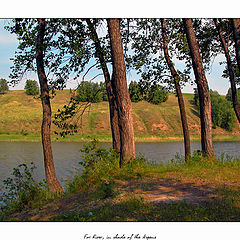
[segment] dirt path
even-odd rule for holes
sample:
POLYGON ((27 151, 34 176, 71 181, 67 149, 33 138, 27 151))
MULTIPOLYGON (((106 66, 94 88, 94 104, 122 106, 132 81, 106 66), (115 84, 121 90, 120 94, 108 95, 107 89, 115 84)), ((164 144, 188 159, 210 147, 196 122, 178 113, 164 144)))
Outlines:
POLYGON ((181 180, 165 179, 161 179, 145 178, 141 182, 137 181, 131 181, 124 185, 123 184, 122 190, 124 191, 131 192, 136 195, 143 196, 147 200, 154 203, 166 203, 180 201, 184 201, 199 204, 207 202, 217 198, 214 188, 208 185, 204 184, 197 184, 192 182, 181 180))
POLYGON ((111 198, 104 200, 93 200, 89 193, 75 194, 70 196, 66 196, 58 200, 46 205, 40 209, 31 210, 11 216, 11 219, 19 221, 49 221, 52 217, 72 212, 77 212, 81 210, 98 208, 108 203, 114 204, 121 199, 131 196, 142 197, 147 201, 157 204, 168 203, 180 201, 185 201, 194 204, 203 204, 217 198, 214 188, 207 184, 190 182, 190 181, 171 179, 164 179, 154 178, 137 179, 126 181, 117 181, 116 184, 117 185, 116 190, 118 194, 115 198, 111 198))

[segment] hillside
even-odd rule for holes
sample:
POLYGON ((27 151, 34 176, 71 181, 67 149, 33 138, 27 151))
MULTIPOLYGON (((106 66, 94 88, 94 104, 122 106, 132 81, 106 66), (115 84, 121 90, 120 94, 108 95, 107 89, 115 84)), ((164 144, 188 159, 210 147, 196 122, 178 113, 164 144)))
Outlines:
MULTIPOLYGON (((14 141, 19 140, 40 141, 40 136, 41 118, 42 112, 40 99, 36 99, 31 96, 26 95, 23 90, 10 91, 4 95, 0 95, 0 140, 10 140, 14 141)), ((135 136, 137 141, 182 141, 182 133, 180 117, 178 107, 177 98, 173 95, 169 95, 168 101, 159 105, 154 105, 144 101, 137 103, 133 103, 133 112, 135 136)), ((107 102, 101 102, 90 105, 92 107, 88 109, 83 116, 81 127, 78 130, 77 135, 65 138, 65 141, 81 141, 93 138, 97 138, 103 141, 111 141, 108 104, 107 102)), ((192 104, 193 94, 184 94, 186 109, 191 137, 192 140, 199 140, 200 132, 200 121, 195 106, 192 104)), ((228 132, 220 128, 213 129, 213 136, 214 140, 240 140, 240 128, 238 123, 232 132, 228 132)), ((67 105, 70 95, 69 89, 62 91, 58 91, 56 96, 52 99, 52 110, 53 114, 66 103, 67 105)), ((56 126, 52 123, 52 131, 57 130, 56 126)), ((53 140, 56 140, 56 135, 53 134, 53 140)))

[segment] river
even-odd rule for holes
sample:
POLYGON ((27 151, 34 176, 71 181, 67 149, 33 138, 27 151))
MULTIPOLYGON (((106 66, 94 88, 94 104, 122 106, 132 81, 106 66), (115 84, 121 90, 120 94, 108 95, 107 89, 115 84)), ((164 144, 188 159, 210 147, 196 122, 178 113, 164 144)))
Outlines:
MULTIPOLYGON (((31 142, 0 142, 0 185, 3 180, 10 176, 13 168, 22 163, 30 164, 30 162, 33 162, 37 168, 35 171, 35 176, 38 180, 44 178, 43 157, 41 143, 31 142)), ((79 168, 79 164, 82 154, 79 150, 83 147, 83 143, 53 142, 53 151, 56 173, 58 178, 63 185, 66 179, 67 180, 72 178, 73 174, 77 172, 79 168)), ((178 153, 184 156, 184 146, 183 142, 169 142, 165 143, 136 143, 136 151, 137 155, 142 154, 149 160, 161 163, 168 163, 178 153)), ((220 156, 224 151, 224 153, 234 157, 240 157, 240 142, 214 142, 214 148, 216 156, 220 156)), ((200 142, 191 142, 191 151, 200 150, 200 142)), ((110 143, 101 143, 101 145, 107 148, 110 147, 110 143)))

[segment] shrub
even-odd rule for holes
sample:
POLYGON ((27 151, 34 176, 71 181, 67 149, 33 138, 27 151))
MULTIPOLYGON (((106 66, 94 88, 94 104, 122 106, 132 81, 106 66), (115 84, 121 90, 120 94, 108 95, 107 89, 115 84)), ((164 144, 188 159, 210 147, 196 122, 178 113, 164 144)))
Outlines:
POLYGON ((24 88, 26 90, 26 94, 29 95, 35 95, 39 94, 39 87, 37 81, 33 80, 27 80, 24 88))
POLYGON ((99 147, 97 141, 95 140, 89 144, 84 145, 83 149, 79 150, 84 154, 82 160, 78 163, 82 166, 80 174, 75 174, 73 181, 67 182, 67 192, 75 192, 90 188, 96 186, 99 194, 101 198, 105 198, 113 195, 113 191, 114 181, 118 177, 122 179, 125 178, 130 178, 134 176, 140 176, 145 169, 143 166, 147 160, 141 156, 125 164, 119 169, 119 158, 117 153, 112 149, 106 149, 102 147, 99 147))
MULTIPOLYGON (((232 102, 232 92, 231 88, 229 88, 227 93, 226 96, 226 100, 232 102)), ((237 89, 237 98, 239 104, 240 102, 240 89, 237 89)))
MULTIPOLYGON (((211 103, 212 109, 212 118, 213 128, 217 128, 215 127, 218 126, 229 131, 233 131, 232 130, 236 121, 234 112, 231 103, 222 97, 221 97, 217 91, 214 91, 210 90, 211 103)), ((198 93, 197 89, 195 89, 194 94, 194 103, 199 107, 198 93)))
POLYGON ((77 90, 77 99, 81 102, 92 102, 94 103, 102 101, 102 95, 100 87, 98 83, 95 83, 86 81, 82 81, 80 85, 77 90))
POLYGON ((9 89, 7 82, 7 80, 2 78, 0 80, 0 94, 5 94, 9 89))
POLYGON ((36 167, 32 163, 30 168, 25 164, 21 164, 17 167, 13 169, 12 176, 3 181, 4 186, 3 187, 5 190, 2 197, 3 201, 5 205, 5 209, 11 212, 20 211, 27 207, 32 207, 36 204, 40 204, 44 200, 46 200, 48 195, 47 184, 44 182, 36 182, 33 177, 33 171, 36 167))
POLYGON ((168 97, 168 93, 165 87, 162 86, 157 84, 155 84, 151 86, 149 90, 147 101, 154 104, 159 104, 163 102, 167 101, 168 97))
POLYGON ((140 84, 134 81, 132 81, 129 85, 129 90, 128 88, 129 92, 130 98, 132 102, 138 102, 143 100, 143 94, 141 89, 140 84))

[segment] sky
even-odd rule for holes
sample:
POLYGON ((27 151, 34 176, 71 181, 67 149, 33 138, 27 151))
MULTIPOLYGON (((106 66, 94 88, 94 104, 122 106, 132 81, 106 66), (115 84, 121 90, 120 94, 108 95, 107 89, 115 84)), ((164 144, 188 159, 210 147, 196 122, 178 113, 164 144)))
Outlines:
MULTIPOLYGON (((10 34, 4 27, 9 21, 8 19, 0 19, 0 74, 0 78, 4 78, 10 80, 9 76, 11 72, 10 68, 14 63, 9 59, 14 57, 14 54, 17 49, 18 44, 18 40, 14 34, 10 34)), ((210 72, 206 72, 206 75, 210 89, 217 90, 220 94, 225 95, 230 87, 230 84, 228 80, 221 77, 224 67, 223 65, 219 65, 219 61, 223 61, 225 56, 221 55, 215 59, 210 72)), ((37 77, 35 73, 27 74, 19 84, 14 87, 9 86, 11 90, 20 90, 24 89, 25 81, 29 79, 37 80, 37 77)), ((128 84, 131 81, 138 81, 139 77, 134 71, 130 71, 127 75, 128 84)), ((82 80, 80 79, 76 80, 70 79, 67 84, 67 88, 74 88, 78 85, 76 84, 82 80)), ((183 88, 183 92, 188 93, 192 93, 195 86, 188 84, 183 88)), ((97 74, 93 69, 86 78, 86 80, 90 79, 97 74)), ((176 62, 176 68, 182 69, 184 65, 180 62, 176 62)), ((99 75, 99 77, 93 81, 103 81, 103 77, 99 75)), ((194 78, 193 73, 191 78, 194 78)))

